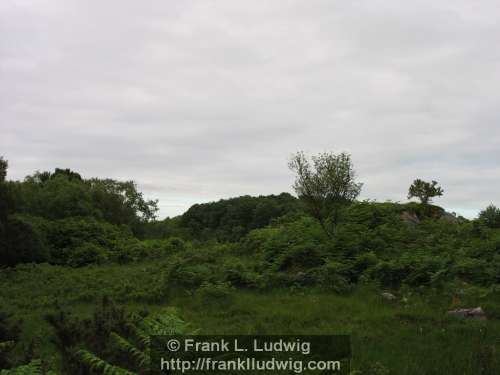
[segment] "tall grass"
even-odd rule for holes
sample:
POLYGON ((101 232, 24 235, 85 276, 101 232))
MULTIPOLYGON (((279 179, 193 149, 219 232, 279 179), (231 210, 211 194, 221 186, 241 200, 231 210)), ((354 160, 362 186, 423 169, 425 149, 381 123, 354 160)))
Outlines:
MULTIPOLYGON (((261 292, 230 288, 211 301, 195 291, 177 290, 174 297, 157 297, 162 285, 162 262, 94 266, 77 269, 45 265, 24 266, 0 272, 0 309, 12 313, 22 321, 24 346, 35 339, 35 355, 53 362, 57 362, 57 354, 51 342, 52 331, 42 317, 57 306, 81 317, 90 316, 96 303, 105 294, 125 305, 130 310, 147 310, 154 312, 168 305, 177 307, 182 317, 206 334, 351 334, 354 368, 363 368, 378 362, 396 375, 447 374, 499 374, 500 322, 494 313, 488 321, 468 321, 449 318, 446 313, 450 306, 451 299, 448 293, 431 292, 414 293, 403 303, 400 297, 394 302, 384 301, 377 286, 360 286, 348 295, 338 295, 310 288, 297 290, 283 289, 261 292)), ((495 294, 464 297, 463 304, 480 304, 496 311, 499 302, 495 294)))

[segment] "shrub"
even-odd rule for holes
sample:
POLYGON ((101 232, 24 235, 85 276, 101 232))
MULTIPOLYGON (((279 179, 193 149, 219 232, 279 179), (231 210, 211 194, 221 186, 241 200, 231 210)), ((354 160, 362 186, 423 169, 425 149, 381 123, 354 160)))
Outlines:
POLYGON ((47 236, 48 241, 51 247, 51 262, 57 264, 67 264, 68 258, 73 250, 88 243, 92 243, 108 250, 116 253, 124 249, 129 241, 133 241, 132 233, 124 226, 118 226, 88 218, 69 218, 52 222, 49 230, 47 236))
POLYGON ((376 265, 378 261, 378 259, 375 253, 373 252, 366 252, 368 253, 361 254, 356 257, 354 261, 352 269, 353 269, 353 279, 357 279, 363 272, 376 265))
POLYGON ((335 248, 339 250, 344 256, 352 257, 357 255, 364 251, 368 247, 366 241, 369 228, 365 225, 350 223, 346 223, 338 226, 334 240, 335 248))
POLYGON ((478 220, 480 223, 490 228, 500 228, 500 209, 495 206, 491 204, 485 209, 479 213, 478 220))
POLYGON ((324 259, 318 247, 313 244, 302 244, 293 246, 278 258, 275 263, 275 269, 279 271, 298 272, 324 264, 324 259))
POLYGON ((187 247, 187 243, 182 239, 178 237, 172 237, 167 240, 167 243, 166 250, 170 252, 182 251, 186 249, 187 247))
POLYGON ((105 249, 93 243, 89 242, 82 245, 73 250, 70 254, 68 260, 67 264, 73 267, 77 267, 86 266, 86 265, 103 263, 107 258, 105 249))
POLYGON ((240 246, 240 251, 244 253, 259 257, 264 261, 270 264, 276 263, 285 252, 290 252, 293 247, 298 252, 306 251, 305 247, 316 248, 326 242, 326 237, 315 220, 309 217, 302 216, 295 220, 275 227, 270 227, 253 231, 249 233, 242 242, 240 246), (299 247, 304 247, 300 250, 299 251, 299 247))
POLYGON ((337 293, 342 294, 348 292, 352 289, 352 284, 349 283, 348 279, 349 269, 347 265, 339 262, 330 261, 324 265, 315 269, 310 271, 310 274, 314 275, 316 282, 320 287, 327 290, 331 290, 337 293))
POLYGON ((407 274, 407 270, 406 267, 396 261, 382 261, 372 268, 371 274, 372 278, 379 280, 384 286, 389 287, 395 287, 399 286, 407 274))
POLYGON ((492 283, 497 275, 494 274, 494 270, 491 263, 483 259, 465 258, 457 261, 453 268, 452 272, 460 278, 469 282, 474 282, 479 284, 486 285, 492 283))
POLYGON ((201 249, 197 252, 194 251, 186 253, 182 253, 172 259, 165 273, 165 281, 167 289, 181 287, 191 289, 197 288, 204 282, 210 282, 219 281, 222 275, 217 271, 214 263, 216 258, 210 251, 201 249))
POLYGON ((32 218, 25 216, 15 215, 7 218, 4 235, 0 248, 0 265, 9 266, 13 266, 20 263, 33 262, 42 262, 47 260, 48 256, 46 241, 43 232, 37 224, 32 218))
POLYGON ((224 261, 222 265, 223 281, 228 282, 235 287, 252 288, 257 288, 262 287, 262 276, 254 270, 249 268, 251 265, 249 263, 237 258, 229 258, 224 261))
POLYGON ((446 260, 441 257, 419 256, 404 258, 401 260, 406 264, 406 268, 408 271, 408 275, 404 279, 405 283, 412 286, 416 286, 427 285, 433 280, 433 276, 437 274, 439 271, 447 269, 446 260))
POLYGON ((112 254, 112 259, 120 263, 126 263, 138 260, 147 257, 149 250, 147 244, 144 242, 136 240, 132 240, 127 242, 127 243, 121 250, 117 251, 112 254))
POLYGON ((229 283, 215 283, 203 282, 197 291, 197 294, 203 303, 208 304, 214 304, 218 305, 223 304, 228 304, 232 302, 233 296, 231 292, 232 288, 229 283))

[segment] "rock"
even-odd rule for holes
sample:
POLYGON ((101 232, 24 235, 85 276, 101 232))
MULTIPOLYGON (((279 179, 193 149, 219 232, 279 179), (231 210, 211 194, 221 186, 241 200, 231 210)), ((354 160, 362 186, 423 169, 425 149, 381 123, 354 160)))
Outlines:
POLYGON ((487 319, 486 315, 484 311, 481 307, 477 307, 475 308, 465 308, 448 311, 448 314, 454 316, 462 318, 476 319, 481 320, 485 320, 487 319))
POLYGON ((396 299, 396 295, 395 297, 392 293, 386 292, 384 292, 380 295, 386 300, 391 301, 396 299))
POLYGON ((453 213, 445 212, 444 212, 440 218, 440 220, 455 224, 459 222, 459 219, 453 213))
POLYGON ((407 225, 411 226, 415 226, 419 224, 420 224, 420 220, 415 213, 411 213, 407 211, 403 211, 401 214, 401 218, 407 225))

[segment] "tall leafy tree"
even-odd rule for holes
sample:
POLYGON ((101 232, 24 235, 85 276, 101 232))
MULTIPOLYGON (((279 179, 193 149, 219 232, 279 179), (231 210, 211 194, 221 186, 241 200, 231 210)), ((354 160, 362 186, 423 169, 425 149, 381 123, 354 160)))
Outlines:
POLYGON ((0 158, 0 247, 4 242, 4 235, 7 215, 8 209, 8 194, 7 187, 5 181, 7 173, 8 162, 1 157, 0 158))
POLYGON ((0 242, 4 243, 5 239, 7 220, 8 215, 12 213, 13 209, 13 198, 10 186, 6 180, 8 165, 8 161, 1 156, 0 157, 0 242))
POLYGON ((0 183, 4 182, 6 178, 8 166, 8 161, 6 160, 1 156, 0 157, 0 183))
POLYGON ((7 187, 5 182, 7 173, 8 164, 7 160, 5 160, 0 155, 0 227, 6 216, 8 208, 7 205, 8 198, 7 197, 7 187))
POLYGON ((132 181, 118 181, 111 179, 98 179, 94 178, 86 181, 90 188, 90 194, 94 207, 98 208, 104 220, 114 224, 124 224, 130 226, 135 232, 144 223, 155 219, 158 211, 158 200, 146 200, 141 192, 137 191, 137 185, 132 181))
POLYGON ((490 228, 500 228, 500 208, 499 208, 492 204, 491 203, 488 207, 480 212, 478 218, 479 222, 484 224, 485 225, 490 228))
POLYGON ((32 225, 21 217, 15 216, 12 187, 12 183, 6 181, 8 162, 0 156, 0 266, 12 266, 18 263, 23 262, 41 261, 45 260, 44 247, 40 240, 40 236, 32 225))
POLYGON ((439 187, 436 181, 427 182, 420 179, 416 179, 412 184, 409 189, 408 194, 408 199, 415 197, 419 199, 422 204, 427 204, 432 202, 432 198, 443 195, 444 191, 441 187, 439 187))
POLYGON ((69 169, 57 169, 53 172, 37 172, 31 176, 27 176, 22 183, 17 183, 15 187, 20 212, 53 220, 75 217, 91 217, 119 225, 126 225, 136 232, 143 223, 153 220, 158 212, 157 200, 146 200, 133 181, 118 181, 111 179, 84 179, 77 173, 69 169))
POLYGON ((309 159, 303 152, 298 152, 290 157, 289 168, 297 175, 293 187, 298 196, 305 204, 310 215, 317 219, 325 232, 329 237, 333 237, 335 229, 340 219, 340 213, 343 208, 351 204, 359 195, 363 184, 356 182, 356 174, 353 167, 350 155, 346 153, 335 154, 331 153, 321 153, 309 159))

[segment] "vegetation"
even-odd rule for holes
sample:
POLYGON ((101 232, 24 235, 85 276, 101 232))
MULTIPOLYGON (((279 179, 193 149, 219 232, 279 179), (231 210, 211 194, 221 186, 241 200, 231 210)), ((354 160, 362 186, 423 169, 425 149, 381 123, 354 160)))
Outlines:
POLYGON ((408 199, 416 197, 420 200, 422 204, 427 204, 431 202, 432 198, 443 195, 444 191, 441 187, 439 187, 437 182, 433 181, 429 183, 420 179, 416 179, 412 184, 409 189, 408 195, 408 199))
POLYGON ((53 173, 36 173, 20 182, 6 180, 7 163, 0 159, 0 267, 0 374, 56 374, 144 373, 148 361, 147 344, 149 334, 168 331, 182 334, 198 330, 206 334, 306 334, 347 333, 353 337, 353 374, 499 374, 500 310, 500 213, 494 205, 484 209, 476 220, 467 220, 445 212, 442 208, 430 204, 431 195, 420 203, 397 204, 355 200, 360 190, 349 155, 321 154, 310 163, 303 154, 297 154, 291 167, 298 173, 295 187, 299 200, 288 194, 254 197, 245 196, 192 206, 183 216, 156 221, 156 201, 146 200, 132 182, 86 179, 69 169, 58 169, 53 173), (459 319, 446 314, 451 308, 483 307, 488 320, 459 319), (381 293, 390 291, 394 298, 385 301, 381 293))
POLYGON ((195 238, 200 240, 215 239, 219 241, 237 241, 253 229, 265 227, 270 224, 273 220, 285 215, 300 211, 301 207, 297 199, 287 193, 282 193, 279 195, 275 195, 255 197, 247 196, 223 200, 217 202, 202 204, 196 204, 189 208, 180 218, 179 227, 184 230, 190 238, 195 238))
POLYGON ((478 221, 487 227, 494 229, 500 229, 500 209, 495 206, 491 204, 484 210, 479 213, 478 221))
POLYGON ((336 155, 332 153, 323 153, 312 157, 312 165, 303 152, 299 152, 291 157, 289 164, 289 168, 296 173, 296 179, 293 187, 298 196, 304 203, 310 215, 319 221, 320 225, 328 236, 332 237, 336 226, 339 222, 339 218, 342 208, 352 203, 358 196, 361 190, 362 184, 355 182, 355 173, 351 162, 350 155, 343 153, 336 155))

